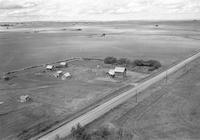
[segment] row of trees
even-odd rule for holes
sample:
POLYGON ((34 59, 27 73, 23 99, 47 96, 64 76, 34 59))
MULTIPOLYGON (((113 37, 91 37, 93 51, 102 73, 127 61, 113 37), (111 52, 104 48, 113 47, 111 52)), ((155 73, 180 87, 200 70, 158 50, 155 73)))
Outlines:
POLYGON ((132 61, 126 58, 122 58, 118 59, 114 57, 107 57, 104 59, 104 63, 107 64, 114 64, 128 66, 134 67, 137 66, 145 66, 150 67, 154 70, 155 69, 157 69, 161 67, 161 63, 159 61, 155 60, 146 60, 148 61, 142 60, 138 60, 140 59, 132 61))

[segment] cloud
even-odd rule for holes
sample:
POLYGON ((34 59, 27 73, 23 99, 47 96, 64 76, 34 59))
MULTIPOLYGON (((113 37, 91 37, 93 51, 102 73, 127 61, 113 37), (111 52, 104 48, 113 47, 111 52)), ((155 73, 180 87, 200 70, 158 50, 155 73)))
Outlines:
POLYGON ((37 3, 33 1, 32 2, 27 0, 28 1, 22 1, 24 0, 19 1, 7 0, 0 0, 0 9, 9 10, 13 10, 20 9, 29 8, 37 6, 37 3))
POLYGON ((142 19, 151 18, 149 19, 163 18, 176 19, 176 17, 189 18, 200 18, 200 0, 94 0, 47 0, 0 0, 0 20, 14 20, 14 16, 18 20, 77 20, 103 20, 138 19, 142 19))

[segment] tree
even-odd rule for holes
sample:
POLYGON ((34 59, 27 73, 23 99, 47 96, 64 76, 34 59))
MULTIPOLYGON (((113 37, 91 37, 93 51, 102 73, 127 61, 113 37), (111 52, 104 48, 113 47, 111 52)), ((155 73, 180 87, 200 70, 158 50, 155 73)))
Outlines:
POLYGON ((133 63, 136 65, 134 66, 144 66, 144 62, 145 61, 136 59, 133 63))
POLYGON ((122 65, 126 65, 130 63, 130 62, 131 61, 126 58, 121 58, 117 60, 117 64, 122 65))
POLYGON ((107 64, 115 64, 117 61, 118 60, 114 57, 107 57, 104 59, 104 63, 107 64))

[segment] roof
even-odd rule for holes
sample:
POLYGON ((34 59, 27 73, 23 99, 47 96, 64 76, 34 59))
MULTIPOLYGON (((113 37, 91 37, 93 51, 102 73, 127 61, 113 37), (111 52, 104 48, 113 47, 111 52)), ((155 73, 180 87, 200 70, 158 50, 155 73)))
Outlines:
POLYGON ((67 77, 71 76, 72 75, 68 72, 63 75, 67 77))
POLYGON ((19 99, 24 100, 30 96, 26 95, 23 95, 19 97, 21 98, 19 99))
POLYGON ((58 71, 55 73, 59 74, 63 73, 63 71, 58 71))
POLYGON ((115 75, 115 70, 114 69, 110 69, 108 73, 111 75, 115 75))
POLYGON ((60 65, 66 65, 68 63, 66 62, 60 62, 60 65))
POLYGON ((48 69, 52 69, 53 67, 53 65, 47 65, 46 68, 48 69))
POLYGON ((126 68, 124 67, 115 67, 114 71, 120 73, 122 73, 126 71, 126 68))

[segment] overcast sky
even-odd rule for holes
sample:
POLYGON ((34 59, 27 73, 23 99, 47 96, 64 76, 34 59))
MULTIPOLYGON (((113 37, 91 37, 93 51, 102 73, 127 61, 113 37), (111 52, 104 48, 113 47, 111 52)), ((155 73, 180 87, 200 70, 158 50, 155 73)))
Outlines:
POLYGON ((14 21, 47 20, 65 21, 78 20, 130 20, 139 19, 148 20, 155 19, 153 20, 182 19, 200 19, 200 0, 0 0, 0 21, 14 21))

